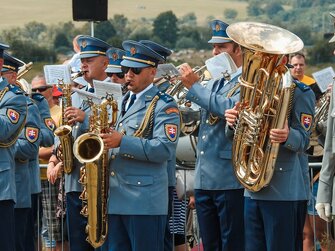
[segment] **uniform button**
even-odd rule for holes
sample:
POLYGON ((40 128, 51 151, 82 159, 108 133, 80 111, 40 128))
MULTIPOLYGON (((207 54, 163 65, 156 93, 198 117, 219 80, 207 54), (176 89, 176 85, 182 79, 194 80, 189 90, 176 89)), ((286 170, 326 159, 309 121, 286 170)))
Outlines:
POLYGON ((209 122, 208 118, 206 121, 207 125, 209 122))
POLYGON ((120 122, 119 127, 122 127, 123 124, 121 123, 120 122))
POLYGON ((206 137, 207 136, 202 136, 202 139, 205 139, 206 137))
POLYGON ((111 156, 111 159, 115 159, 115 155, 113 153, 111 156))
POLYGON ((280 168, 278 169, 281 171, 284 169, 280 168))
POLYGON ((136 183, 139 185, 141 185, 141 182, 139 181, 136 183))
POLYGON ((112 178, 113 177, 115 176, 115 172, 113 170, 111 173, 112 178))
POLYGON ((204 151, 201 151, 200 154, 203 155, 204 153, 204 151))
POLYGON ((140 126, 138 124, 134 125, 136 126, 136 128, 140 126))

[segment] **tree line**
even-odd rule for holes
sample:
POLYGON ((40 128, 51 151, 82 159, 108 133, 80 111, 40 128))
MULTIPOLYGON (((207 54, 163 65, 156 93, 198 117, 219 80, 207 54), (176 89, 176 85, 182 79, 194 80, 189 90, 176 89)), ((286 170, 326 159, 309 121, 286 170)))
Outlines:
MULTIPOLYGON (((204 26, 198 25, 196 15, 190 12, 179 19, 171 10, 159 14, 155 19, 142 18, 138 20, 129 20, 126 16, 117 14, 106 21, 94 24, 94 32, 96 37, 108 42, 113 46, 121 48, 122 41, 129 39, 133 40, 150 39, 176 51, 184 49, 209 50, 210 48, 207 42, 211 36, 209 21, 215 18, 208 16, 208 24, 204 26)), ((311 1, 307 0, 298 0, 291 2, 290 8, 287 10, 287 1, 272 1, 248 0, 248 18, 240 18, 234 9, 226 9, 218 19, 231 23, 244 20, 262 22, 276 25, 289 30, 298 35, 304 42, 310 64, 334 62, 332 52, 335 46, 328 43, 329 37, 333 36, 334 29, 327 33, 323 28, 325 20, 320 21, 319 15, 317 18, 309 17, 309 22, 300 20, 305 20, 306 12, 318 8, 319 13, 325 13, 325 9, 329 8, 328 0, 311 1), (320 5, 315 5, 316 1, 320 5)), ((26 24, 22 27, 3 30, 0 34, 1 41, 10 44, 12 54, 25 61, 56 63, 59 55, 72 55, 72 39, 79 34, 90 34, 90 23, 86 23, 80 27, 75 26, 73 22, 68 22, 51 25, 47 25, 35 21, 26 24)), ((327 15, 327 25, 333 29, 332 20, 327 15)))

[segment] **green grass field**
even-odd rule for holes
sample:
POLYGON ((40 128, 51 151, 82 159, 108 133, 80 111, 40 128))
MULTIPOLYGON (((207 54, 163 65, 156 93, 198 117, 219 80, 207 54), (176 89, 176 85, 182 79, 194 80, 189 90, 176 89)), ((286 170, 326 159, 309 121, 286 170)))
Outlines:
MULTIPOLYGON (((178 18, 192 12, 197 16, 198 24, 205 24, 206 20, 209 16, 219 19, 224 19, 224 10, 228 8, 238 10, 238 18, 242 18, 246 16, 246 2, 219 0, 139 0, 108 0, 108 18, 112 18, 116 14, 123 14, 130 20, 137 19, 143 17, 150 18, 154 18, 161 12, 172 10, 178 18)), ((0 30, 18 26, 21 27, 25 24, 31 21, 41 22, 47 25, 63 22, 72 21, 72 0, 13 0, 13 4, 6 4, 1 7, 1 15, 0 30)), ((80 26, 84 22, 75 22, 80 26)))

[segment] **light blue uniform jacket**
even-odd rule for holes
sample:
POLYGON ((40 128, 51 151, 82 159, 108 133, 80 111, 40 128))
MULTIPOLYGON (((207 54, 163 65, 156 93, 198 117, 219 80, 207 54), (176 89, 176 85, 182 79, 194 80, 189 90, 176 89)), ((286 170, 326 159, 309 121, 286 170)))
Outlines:
MULTIPOLYGON (((73 127, 72 125, 72 130, 73 142, 81 135, 87 132, 88 132, 89 126, 89 118, 91 111, 86 101, 83 101, 75 91, 71 96, 73 106, 79 104, 79 107, 77 107, 85 112, 85 120, 81 123, 76 123, 73 127)), ((81 192, 83 189, 82 185, 81 185, 78 181, 80 177, 80 169, 84 164, 80 163, 74 156, 74 166, 73 171, 69 174, 65 174, 65 191, 66 193, 71 192, 81 192)), ((57 141, 58 143, 58 138, 57 141)))
MULTIPOLYGON (((55 130, 55 126, 53 122, 53 124, 49 124, 49 120, 53 121, 50 114, 50 109, 47 101, 42 94, 38 93, 32 94, 32 98, 35 102, 38 108, 40 117, 42 122, 41 124, 40 137, 40 146, 47 147, 51 147, 54 143, 54 138, 53 131, 55 130)), ((39 163, 38 151, 34 159, 29 161, 29 166, 31 181, 31 193, 36 194, 41 192, 40 170, 39 163)))
POLYGON ((158 88, 154 86, 143 94, 125 114, 119 116, 116 127, 116 131, 125 131, 125 136, 122 137, 120 147, 112 150, 110 160, 110 184, 108 208, 108 214, 133 215, 166 215, 168 208, 168 182, 167 163, 174 155, 178 139, 180 119, 177 105, 172 97, 162 93, 156 105, 154 116, 152 133, 146 138, 141 138, 132 136, 139 127, 141 123, 149 105, 154 97, 158 92, 158 88), (168 134, 171 132, 168 128, 172 129, 175 128, 172 132, 172 136, 168 134))
POLYGON ((19 137, 15 144, 15 170, 16 192, 17 198, 15 208, 31 208, 31 187, 30 180, 29 161, 35 158, 38 153, 40 141, 40 136, 39 138, 41 124, 41 120, 38 108, 28 96, 26 96, 28 109, 26 121, 25 126, 21 132, 19 137), (35 132, 36 136, 28 135, 35 132), (28 131, 33 128, 37 131, 28 131))
POLYGON ((227 98, 229 91, 236 85, 240 74, 237 74, 218 91, 219 85, 226 80, 222 79, 210 80, 205 87, 198 83, 194 84, 187 94, 186 98, 191 101, 197 104, 201 107, 201 121, 198 135, 197 154, 195 174, 195 181, 194 188, 205 190, 223 190, 238 189, 242 188, 234 174, 232 164, 232 141, 226 135, 225 127, 226 123, 224 116, 226 110, 233 108, 234 104, 239 100, 239 89, 237 89, 231 97, 227 98), (211 126, 209 122, 210 113, 220 118, 218 122, 211 126))
POLYGON ((310 115, 311 120, 314 116, 315 110, 315 96, 312 90, 307 86, 298 82, 295 89, 292 108, 289 121, 289 133, 287 141, 280 145, 279 151, 276 162, 273 176, 268 186, 257 192, 250 192, 246 191, 245 195, 251 197, 251 199, 281 201, 287 201, 308 200, 309 196, 309 174, 308 159, 304 152, 309 147, 310 130, 308 130, 303 125, 304 114, 310 115))
MULTIPOLYGON (((26 116, 27 110, 26 100, 22 92, 16 93, 12 91, 7 91, 0 101, 0 122, 1 126, 0 135, 0 143, 7 143, 12 139, 18 134, 18 130, 22 127, 26 116)), ((14 160, 15 154, 15 148, 13 144, 12 146, 8 147, 0 147, 0 154, 1 158, 0 163, 0 200, 16 200, 15 172, 15 164, 14 160)), ((9 86, 6 80, 1 81, 0 77, 0 91, 9 86)))

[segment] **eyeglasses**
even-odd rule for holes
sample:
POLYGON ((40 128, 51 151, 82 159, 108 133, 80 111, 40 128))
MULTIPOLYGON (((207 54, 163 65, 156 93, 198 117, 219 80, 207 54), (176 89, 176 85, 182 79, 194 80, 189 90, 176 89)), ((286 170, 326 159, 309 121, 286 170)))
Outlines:
POLYGON ((43 92, 52 87, 50 86, 40 86, 42 87, 32 88, 32 92, 38 92, 36 91, 40 92, 43 92))
POLYGON ((141 70, 145 68, 135 68, 123 66, 121 66, 121 69, 124 74, 127 74, 130 69, 134 74, 138 75, 142 72, 143 71, 141 70))
POLYGON ((119 78, 121 79, 124 78, 125 74, 126 73, 120 72, 122 73, 107 73, 108 78, 109 77, 112 77, 114 74, 119 78))

